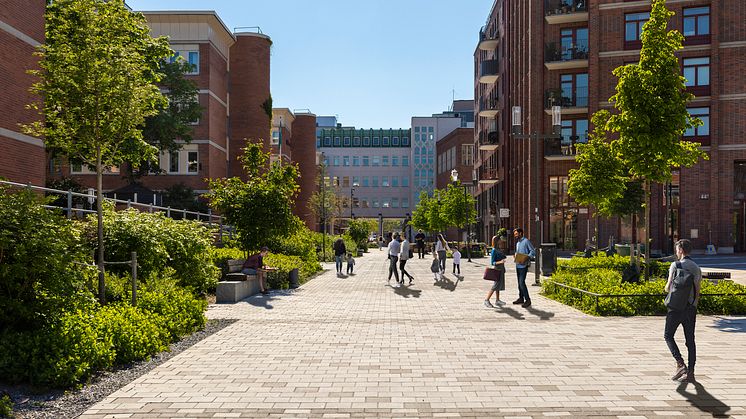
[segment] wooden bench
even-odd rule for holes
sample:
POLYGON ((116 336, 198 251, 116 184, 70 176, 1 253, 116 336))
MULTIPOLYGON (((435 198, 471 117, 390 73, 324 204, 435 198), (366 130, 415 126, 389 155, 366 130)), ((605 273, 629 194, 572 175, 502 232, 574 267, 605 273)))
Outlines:
POLYGON ((225 276, 225 280, 220 281, 217 286, 216 293, 216 303, 234 303, 242 300, 248 297, 259 293, 261 289, 258 277, 255 275, 246 275, 241 272, 244 260, 228 260, 228 271, 225 276))

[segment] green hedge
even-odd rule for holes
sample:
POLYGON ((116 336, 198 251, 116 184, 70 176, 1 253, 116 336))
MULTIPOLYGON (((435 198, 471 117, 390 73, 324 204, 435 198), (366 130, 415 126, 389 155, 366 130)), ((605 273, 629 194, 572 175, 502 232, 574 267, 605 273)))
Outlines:
MULTIPOLYGON (((318 250, 317 253, 317 260, 321 261, 330 262, 334 261, 334 255, 333 244, 339 237, 343 238, 348 253, 352 253, 355 257, 360 256, 358 253, 358 249, 356 244, 352 238, 346 235, 339 236, 327 235, 323 239, 323 233, 311 232, 313 239, 318 250), (325 241, 326 247, 326 259, 324 259, 324 254, 322 244, 325 241)), ((377 247, 376 243, 375 247, 377 247)))
MULTIPOLYGON (((579 273, 585 270, 592 269, 610 269, 622 272, 626 267, 630 265, 630 257, 617 255, 609 256, 601 253, 590 258, 578 257, 559 261, 557 271, 567 271, 579 273)), ((650 273, 651 277, 666 277, 671 262, 664 262, 652 260, 650 267, 650 273)), ((643 258, 641 261, 641 272, 644 272, 645 263, 643 258)))
MULTIPOLYGON (((546 296, 590 314, 604 316, 624 316, 665 314, 666 310, 662 297, 655 294, 664 294, 666 279, 660 279, 635 283, 621 283, 621 272, 611 269, 587 269, 582 271, 575 272, 567 270, 555 272, 552 276, 551 281, 602 295, 643 294, 651 296, 614 298, 608 297, 599 297, 597 302, 596 297, 555 285, 548 281, 542 283, 543 292, 546 296)), ((746 292, 746 287, 726 281, 721 281, 714 285, 711 281, 703 280, 701 294, 730 294, 726 296, 702 296, 698 306, 698 312, 704 314, 746 314, 746 296, 731 295, 746 292)))

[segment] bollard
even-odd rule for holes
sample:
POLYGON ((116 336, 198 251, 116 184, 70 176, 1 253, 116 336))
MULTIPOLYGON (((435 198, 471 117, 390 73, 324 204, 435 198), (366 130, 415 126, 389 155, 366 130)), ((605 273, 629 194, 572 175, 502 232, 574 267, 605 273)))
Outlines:
POLYGON ((72 191, 70 190, 68 190, 67 195, 67 218, 70 219, 72 218, 72 191))
POLYGON ((171 218, 171 208, 169 205, 167 208, 167 217, 170 218, 171 218))
POLYGON ((131 305, 136 307, 137 295, 136 297, 137 291, 137 253, 132 251, 131 256, 132 278, 132 294, 131 305))
POLYGON ((208 228, 211 229, 212 227, 212 210, 210 209, 208 209, 208 228))

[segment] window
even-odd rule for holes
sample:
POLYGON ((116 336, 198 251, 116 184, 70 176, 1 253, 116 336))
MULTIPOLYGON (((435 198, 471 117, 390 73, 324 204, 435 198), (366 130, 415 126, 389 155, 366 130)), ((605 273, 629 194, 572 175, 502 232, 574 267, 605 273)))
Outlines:
POLYGON ((169 173, 178 173, 179 171, 179 151, 175 151, 170 153, 169 166, 169 173))
POLYGON ((189 75, 195 75, 199 74, 200 70, 199 63, 199 51, 195 51, 175 50, 174 56, 170 60, 172 63, 178 59, 182 59, 188 62, 191 66, 191 71, 184 74, 189 75))
POLYGON ((473 152, 474 148, 473 144, 463 144, 461 152, 461 166, 473 166, 473 152))
POLYGON ((637 42, 639 47, 640 37, 643 26, 650 18, 650 12, 645 12, 641 13, 633 13, 625 14, 625 42, 637 42))
POLYGON ((418 178, 419 176, 420 178, 420 173, 419 169, 415 169, 414 172, 414 177, 418 178))
POLYGON ((399 206, 399 199, 394 197, 391 201, 391 207, 394 208, 398 208, 399 206))
POLYGON ((396 176, 392 176, 391 179, 391 187, 398 187, 399 185, 399 178, 396 176))
POLYGON ((333 184, 332 186, 340 186, 340 180, 338 176, 334 176, 332 180, 333 184))
POLYGON ((198 173, 199 169, 199 165, 198 152, 196 151, 189 151, 188 154, 188 173, 198 173))
POLYGON ((362 166, 369 166, 369 156, 363 156, 362 159, 362 166))
POLYGON ((372 179, 372 187, 378 187, 378 178, 377 176, 373 176, 372 179))
POLYGON ((360 177, 358 176, 353 176, 352 179, 352 185, 353 187, 357 187, 360 186, 360 177))
POLYGON ((373 198, 372 203, 373 208, 379 208, 379 203, 378 199, 374 199, 373 198))
POLYGON ((561 50, 554 53, 560 56, 551 56, 546 58, 556 61, 560 60, 587 59, 589 47, 588 42, 588 28, 576 28, 574 29, 565 29, 561 30, 560 46, 561 50))
POLYGON ((420 132, 420 127, 418 126, 415 127, 415 131, 416 133, 420 132))
POLYGON ((380 166, 380 156, 373 156, 372 162, 372 166, 380 166))
POLYGON ((409 146, 409 137, 403 137, 402 140, 402 146, 409 146))
POLYGON ((389 143, 389 138, 388 136, 384 136, 383 139, 383 146, 387 146, 391 145, 389 143))
POLYGON ((378 136, 374 136, 373 139, 373 146, 377 147, 380 146, 380 138, 378 136))
POLYGON ((409 202, 408 198, 402 198, 401 201, 401 208, 409 208, 409 202))
POLYGON ((340 137, 336 136, 334 138, 334 146, 337 147, 341 146, 341 141, 340 137))
POLYGON ((361 207, 364 208, 369 208, 369 200, 366 198, 362 198, 361 201, 361 207))
POLYGON ((344 176, 343 178, 342 176, 342 187, 350 187, 350 179, 348 176, 344 176))
POLYGON ((326 147, 330 147, 332 146, 331 137, 325 137, 324 140, 324 146, 326 147))
POLYGON ((352 165, 355 166, 360 166, 360 156, 352 156, 352 165))
POLYGON ((340 166, 340 156, 334 156, 333 159, 333 165, 336 166, 340 166))
POLYGON ((420 155, 420 147, 415 147, 414 150, 414 155, 416 156, 420 155))
POLYGON ((381 181, 381 186, 384 187, 388 187, 390 186, 388 178, 388 176, 382 176, 381 181))
POLYGON ((399 146, 399 138, 398 136, 394 136, 393 138, 392 136, 392 145, 395 146, 399 146))
POLYGON ((579 119, 577 120, 562 120, 561 125, 561 131, 560 150, 552 150, 546 153, 551 154, 569 155, 573 155, 576 153, 575 144, 587 142, 588 119, 579 119))
POLYGON ((364 176, 362 179, 362 186, 364 187, 368 187, 369 185, 369 178, 368 176, 364 176))
POLYGON ((428 132, 432 133, 434 132, 434 128, 432 127, 428 127, 428 132))
POLYGON ((369 147, 370 145, 370 137, 365 136, 364 138, 363 136, 363 146, 365 147, 369 147))
POLYGON ((321 147, 321 137, 317 137, 316 140, 316 147, 319 148, 321 147))
POLYGON ((686 80, 685 85, 690 92, 696 95, 709 95, 710 75, 710 57, 702 57, 700 58, 685 58, 682 60, 683 64, 683 75, 686 80))
POLYGON ((695 140, 700 142, 704 145, 709 145, 710 108, 708 107, 698 107, 696 108, 686 108, 691 116, 698 118, 702 121, 703 125, 696 127, 690 128, 685 131, 684 135, 689 140, 695 140))
POLYGON ((382 166, 386 166, 385 167, 389 166, 389 156, 382 156, 382 166))
POLYGON ((391 207, 391 203, 389 198, 385 198, 383 199, 382 200, 382 208, 389 208, 391 207))
POLYGON ((351 141, 350 137, 346 136, 345 136, 343 141, 344 141, 343 145, 346 147, 349 147, 351 145, 351 141))
POLYGON ((409 165, 409 156, 402 156, 402 166, 404 167, 408 167, 409 165))
POLYGON ((560 106, 588 107, 588 73, 580 73, 578 74, 561 74, 561 84, 562 96, 560 106))
POLYGON ((391 166, 393 166, 395 167, 399 165, 399 160, 398 156, 392 156, 391 159, 391 166))
POLYGON ((359 136, 355 136, 353 139, 353 146, 358 147, 361 145, 361 140, 359 136))
POLYGON ((409 178, 405 176, 401 178, 401 186, 404 187, 409 187, 409 178))
POLYGON ((348 167, 350 166, 350 157, 348 156, 343 156, 343 166, 348 167))
POLYGON ((687 37, 706 36, 710 34, 710 8, 707 6, 703 7, 687 8, 683 9, 683 35, 687 37))

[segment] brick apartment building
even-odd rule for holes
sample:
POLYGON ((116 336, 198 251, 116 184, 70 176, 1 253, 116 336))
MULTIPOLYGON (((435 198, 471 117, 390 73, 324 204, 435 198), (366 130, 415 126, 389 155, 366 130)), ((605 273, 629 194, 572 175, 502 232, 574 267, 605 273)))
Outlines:
MULTIPOLYGON (((617 81, 611 72, 616 66, 639 61, 640 31, 650 12, 650 1, 594 0, 547 0, 543 2, 515 2, 495 0, 475 52, 475 110, 478 114, 474 142, 480 147, 474 162, 480 182, 477 193, 479 212, 484 222, 479 233, 487 239, 501 226, 522 226, 532 240, 537 236, 533 214, 538 187, 542 242, 554 242, 566 250, 582 249, 594 235, 595 219, 592 208, 579 207, 567 194, 567 171, 575 166, 575 144, 586 140, 590 117, 597 110, 608 107, 617 81), (539 168, 535 162, 536 144, 531 140, 511 139, 511 106, 521 106, 523 133, 549 134, 551 129, 550 105, 562 105, 562 140, 543 140, 538 144, 539 168), (497 214, 499 208, 509 208, 511 217, 502 219, 497 214), (540 175, 540 184, 535 184, 537 169, 540 175)), ((746 250, 746 143, 743 138, 746 128, 746 83, 741 75, 746 68, 746 8, 741 0, 681 0, 668 2, 667 7, 675 12, 670 25, 685 35, 684 49, 678 54, 688 89, 697 96, 689 105, 689 111, 704 121, 705 125, 684 134, 687 140, 700 142, 711 158, 676 173, 670 185, 656 185, 653 192, 651 223, 652 251, 670 252, 675 238, 691 238, 699 251, 711 243, 722 253, 746 250)), ((611 235, 618 241, 632 241, 633 229, 628 220, 600 220, 598 234, 601 247, 611 235)))
POLYGON ((40 139, 23 134, 19 124, 27 124, 38 119, 37 113, 24 107, 37 100, 28 92, 35 79, 26 72, 37 67, 37 58, 32 55, 45 38, 44 13, 46 3, 42 0, 6 0, 0 10, 0 86, 0 128, 0 177, 16 182, 36 184, 45 184, 45 151, 43 143, 40 139))
MULTIPOLYGON (((467 128, 456 128, 436 143, 436 189, 446 189, 448 185, 452 183, 451 171, 455 169, 458 174, 458 179, 462 185, 467 186, 467 193, 474 194, 473 178, 474 138, 474 127, 467 128)), ((459 234, 458 228, 449 228, 446 232, 446 237, 450 240, 458 239, 459 241, 463 241, 465 236, 459 234)))

